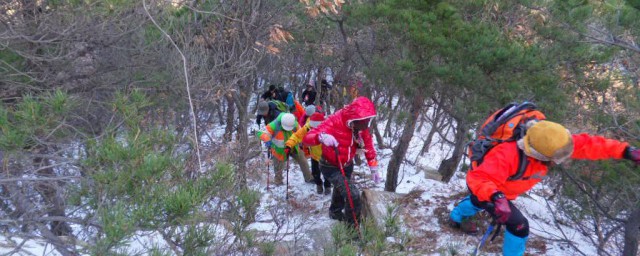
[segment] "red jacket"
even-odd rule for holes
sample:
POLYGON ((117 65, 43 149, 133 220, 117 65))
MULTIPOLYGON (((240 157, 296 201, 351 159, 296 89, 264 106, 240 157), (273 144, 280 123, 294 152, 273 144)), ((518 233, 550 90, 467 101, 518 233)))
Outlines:
MULTIPOLYGON (((508 200, 515 200, 519 195, 528 191, 545 177, 549 168, 538 160, 528 156, 528 165, 522 179, 512 181, 506 180, 511 176, 515 175, 518 169, 519 159, 517 144, 516 142, 506 142, 498 145, 490 150, 484 158, 482 164, 473 170, 469 171, 466 178, 467 184, 472 193, 477 196, 480 201, 491 201, 490 196, 498 191, 503 192, 508 200)), ((628 144, 623 142, 602 137, 585 134, 572 135, 574 146, 574 151, 571 157, 573 159, 599 160, 604 159, 621 159, 628 144)))
MULTIPOLYGON (((348 126, 351 121, 375 117, 376 113, 374 104, 368 98, 362 97, 358 97, 352 103, 330 116, 317 127, 311 130, 303 139, 303 144, 310 146, 319 145, 318 135, 324 133, 333 135, 338 142, 338 149, 340 157, 340 162, 343 166, 352 162, 357 150, 358 142, 354 139, 358 134, 354 135, 353 130, 348 126)), ((368 161, 369 166, 377 166, 376 155, 369 128, 358 133, 362 140, 365 152, 365 156, 368 161)), ((328 162, 333 165, 338 166, 338 162, 336 158, 334 148, 330 148, 322 144, 322 157, 328 162)))

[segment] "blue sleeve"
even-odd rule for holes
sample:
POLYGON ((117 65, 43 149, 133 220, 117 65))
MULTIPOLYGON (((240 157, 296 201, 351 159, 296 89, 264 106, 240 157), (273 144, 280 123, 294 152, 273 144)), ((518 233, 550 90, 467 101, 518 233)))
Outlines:
POLYGON ((293 93, 289 92, 286 99, 286 103, 290 108, 294 107, 293 93))

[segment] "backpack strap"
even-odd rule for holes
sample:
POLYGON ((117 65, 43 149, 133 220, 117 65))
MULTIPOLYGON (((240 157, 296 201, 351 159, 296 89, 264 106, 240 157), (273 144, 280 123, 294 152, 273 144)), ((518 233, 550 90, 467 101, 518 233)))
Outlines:
POLYGON ((522 179, 529 162, 526 155, 525 156, 524 151, 518 148, 519 161, 517 173, 512 176, 511 176, 506 180, 512 181, 522 179))

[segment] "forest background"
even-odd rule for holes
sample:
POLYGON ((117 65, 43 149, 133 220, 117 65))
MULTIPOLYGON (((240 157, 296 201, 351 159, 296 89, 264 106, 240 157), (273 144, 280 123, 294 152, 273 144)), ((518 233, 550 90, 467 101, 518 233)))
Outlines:
MULTIPOLYGON (((147 248, 150 254, 206 255, 212 251, 244 254, 268 253, 266 243, 254 243, 246 227, 252 222, 260 195, 250 185, 257 170, 247 163, 261 155, 261 146, 251 131, 258 96, 270 84, 283 85, 298 97, 307 84, 316 85, 327 111, 334 111, 352 100, 354 93, 371 98, 377 105, 376 122, 386 122, 383 130, 373 125, 377 148, 394 150, 386 170, 385 191, 396 191, 400 166, 415 163, 405 155, 417 128, 429 127, 421 153, 429 151, 434 136, 452 133, 452 139, 439 142, 453 149, 437 168, 445 183, 458 171, 464 171, 464 152, 471 132, 488 114, 512 101, 534 101, 550 119, 564 124, 574 132, 591 132, 637 144, 640 133, 640 46, 640 0, 602 0, 476 1, 456 0, 239 0, 235 1, 79 0, 5 0, 0 3, 0 152, 2 167, 0 178, 0 232, 7 236, 48 241, 60 255, 117 255, 127 238, 139 230, 156 230, 167 242, 167 248, 147 248), (219 223, 220 219, 231 220, 236 240, 216 245, 206 223, 219 223), (328 79, 332 89, 320 90, 320 80, 328 79), (225 127, 221 135, 209 132, 216 127, 225 127)), ((598 237, 593 242, 601 255, 637 255, 640 233, 640 172, 629 163, 607 161, 595 163, 576 162, 553 173, 554 199, 566 206, 559 211, 598 237), (618 251, 607 250, 613 240, 618 251)))

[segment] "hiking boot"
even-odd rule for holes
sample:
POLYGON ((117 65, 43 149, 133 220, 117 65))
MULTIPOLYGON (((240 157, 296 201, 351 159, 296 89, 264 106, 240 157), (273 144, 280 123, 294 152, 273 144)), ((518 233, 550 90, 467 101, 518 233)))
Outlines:
POLYGON ((330 195, 331 193, 331 187, 324 187, 324 195, 330 195))
POLYGON ((322 193, 323 195, 323 186, 321 185, 316 185, 316 189, 317 193, 321 195, 322 193))
POLYGON ((343 213, 344 212, 330 212, 329 215, 330 218, 336 220, 341 221, 345 221, 345 217, 343 213))
POLYGON ((478 234, 478 228, 475 222, 471 220, 467 219, 464 219, 461 224, 450 219, 449 220, 449 225, 453 228, 459 229, 463 232, 470 235, 474 235, 478 234))

